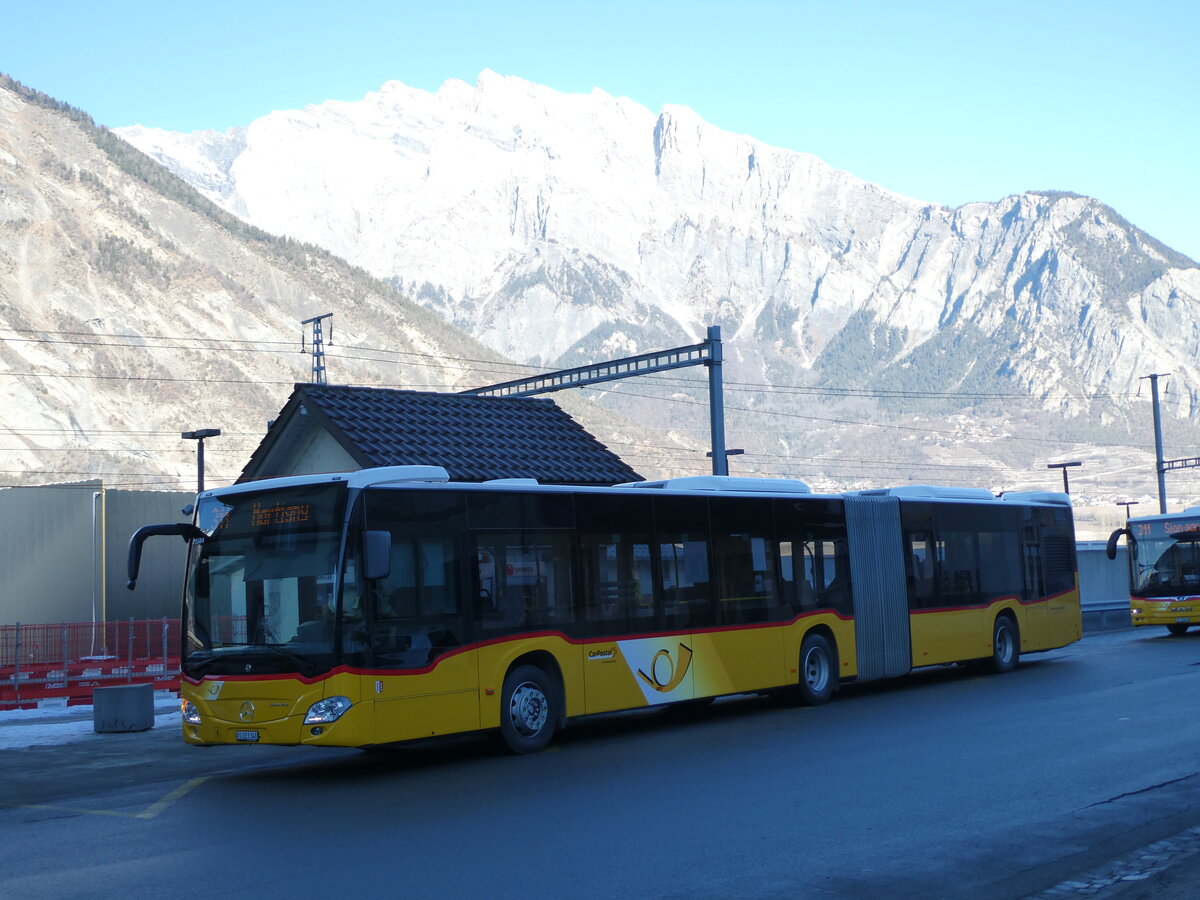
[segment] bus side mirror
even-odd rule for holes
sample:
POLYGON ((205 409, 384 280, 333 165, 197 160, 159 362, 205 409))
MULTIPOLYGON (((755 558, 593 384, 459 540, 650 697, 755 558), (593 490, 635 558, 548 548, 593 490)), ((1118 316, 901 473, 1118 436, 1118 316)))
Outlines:
POLYGON ((152 536, 179 535, 189 542, 196 538, 204 538, 206 533, 191 523, 168 523, 170 524, 150 525, 141 527, 132 535, 129 546, 128 567, 128 581, 127 586, 130 591, 135 589, 140 566, 142 547, 146 539, 152 536))
POLYGON ((1114 530, 1108 539, 1106 547, 1106 554, 1109 560, 1114 560, 1116 557, 1117 543, 1122 535, 1129 535, 1129 530, 1125 528, 1114 530))
POLYGON ((391 535, 390 531, 382 530, 368 530, 363 533, 363 544, 362 548, 363 562, 363 577, 367 580, 377 580, 386 579, 390 573, 391 535))

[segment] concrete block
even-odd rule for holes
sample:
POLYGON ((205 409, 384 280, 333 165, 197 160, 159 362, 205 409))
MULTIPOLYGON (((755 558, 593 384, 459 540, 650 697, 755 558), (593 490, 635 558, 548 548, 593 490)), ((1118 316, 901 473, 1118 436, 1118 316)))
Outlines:
POLYGON ((146 683, 100 687, 93 689, 93 713, 95 733, 119 733, 145 731, 154 726, 154 707, 153 684, 146 683))

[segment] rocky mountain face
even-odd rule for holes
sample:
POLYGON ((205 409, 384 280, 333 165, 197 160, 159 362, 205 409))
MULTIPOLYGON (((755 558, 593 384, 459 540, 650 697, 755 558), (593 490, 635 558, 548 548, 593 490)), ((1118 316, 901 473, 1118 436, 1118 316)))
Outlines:
POLYGON ((513 367, 436 316, 401 297, 393 288, 314 246, 273 237, 221 211, 132 147, 92 123, 88 116, 6 79, 0 79, 0 425, 1 484, 44 483, 102 476, 110 485, 181 488, 196 485, 195 442, 180 441, 181 431, 218 426, 224 433, 205 444, 208 483, 233 480, 296 383, 310 380, 312 357, 301 352, 302 319, 333 311, 333 344, 327 346, 326 367, 332 381, 451 391, 466 376, 471 383, 513 377, 513 367))
POLYGON ((1032 394, 1069 414, 1088 412, 1086 401, 1059 402, 1059 396, 1134 391, 1139 375, 1169 367, 1189 393, 1177 415, 1192 415, 1199 395, 1200 266, 1134 227, 1096 199, 1066 194, 1031 193, 949 209, 905 198, 831 168, 810 155, 781 150, 707 124, 686 108, 668 107, 657 113, 600 91, 574 96, 485 71, 475 86, 452 80, 433 95, 392 82, 357 103, 332 102, 266 116, 232 132, 179 134, 132 127, 117 132, 177 173, 216 203, 262 229, 317 244, 385 279, 497 351, 528 362, 558 366, 688 343, 716 323, 749 367, 739 374, 746 381, 1032 394))
MULTIPOLYGON (((728 446, 745 450, 731 469, 804 478, 820 488, 871 487, 908 481, 969 484, 997 489, 1058 486, 1045 463, 1073 457, 1072 487, 1105 504, 1154 491, 1148 394, 1138 379, 1152 372, 1171 372, 1166 456, 1196 455, 1200 269, 1091 198, 1039 191, 950 210, 901 197, 805 156, 720 131, 682 107, 652 111, 598 91, 577 97, 485 72, 475 86, 451 81, 433 95, 392 82, 362 101, 278 112, 227 133, 170 134, 131 126, 118 132, 192 187, 76 112, 0 84, 0 365, 15 471, 94 473, 97 446, 109 471, 152 472, 165 467, 183 484, 192 477, 192 447, 179 447, 178 430, 216 425, 231 434, 225 466, 236 473, 295 381, 307 380, 309 357, 299 354, 300 319, 335 312, 329 380, 451 390, 525 375, 502 357, 543 366, 573 365, 697 342, 711 323, 724 328, 728 446)), ((554 397, 645 475, 705 472, 708 426, 703 372, 685 371, 554 397)))
MULTIPOLYGON (((1200 443, 1194 422, 1200 398, 1200 266, 1129 223, 1096 199, 1066 193, 1032 192, 950 209, 899 196, 807 156, 719 130, 680 106, 657 113, 608 94, 570 95, 485 71, 475 86, 452 80, 432 95, 392 81, 357 103, 332 102, 270 114, 232 132, 179 134, 131 126, 117 131, 223 208, 266 231, 317 244, 389 282, 502 355, 554 368, 698 342, 709 324, 722 325, 731 383, 730 445, 748 448, 743 467, 852 486, 884 479, 1055 487, 1043 461, 1083 456, 1105 495, 1153 490, 1148 398, 1141 376, 1170 371, 1173 394, 1163 410, 1182 456, 1200 443)), ((628 415, 646 417, 698 450, 705 438, 695 414, 636 396, 647 392, 631 381, 607 399, 628 415)), ((679 380, 674 399, 704 405, 703 390, 679 380)))

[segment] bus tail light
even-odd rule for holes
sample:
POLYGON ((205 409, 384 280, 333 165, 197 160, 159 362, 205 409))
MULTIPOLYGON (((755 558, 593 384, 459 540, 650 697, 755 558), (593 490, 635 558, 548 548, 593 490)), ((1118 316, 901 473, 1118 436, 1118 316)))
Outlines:
POLYGON ((304 721, 305 725, 329 723, 336 721, 352 706, 351 702, 346 696, 335 696, 318 701, 311 706, 304 721))

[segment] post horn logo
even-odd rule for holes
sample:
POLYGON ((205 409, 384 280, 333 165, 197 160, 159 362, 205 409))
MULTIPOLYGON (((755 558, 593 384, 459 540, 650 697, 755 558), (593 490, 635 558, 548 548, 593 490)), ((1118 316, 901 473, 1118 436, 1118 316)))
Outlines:
POLYGON ((678 662, 673 661, 669 650, 661 649, 655 654, 651 661, 649 674, 639 668, 637 675, 650 687, 660 693, 667 693, 675 689, 682 681, 689 667, 693 651, 681 642, 678 646, 679 653, 678 662))

